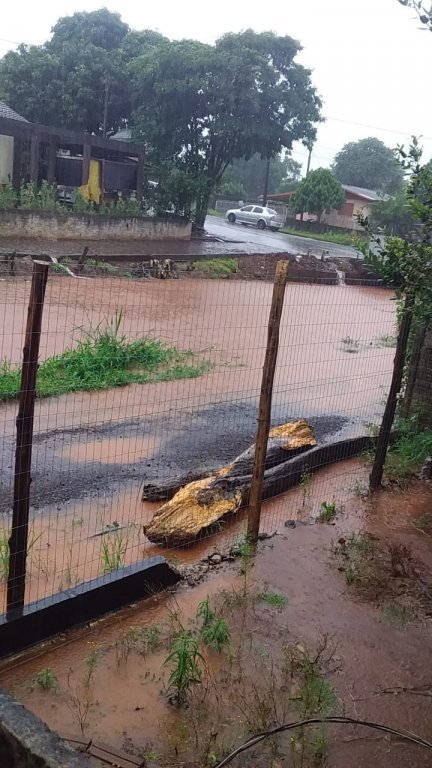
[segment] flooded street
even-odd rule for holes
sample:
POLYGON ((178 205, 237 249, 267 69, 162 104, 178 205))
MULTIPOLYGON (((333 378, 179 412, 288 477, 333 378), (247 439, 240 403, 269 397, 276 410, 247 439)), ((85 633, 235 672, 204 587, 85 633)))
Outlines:
MULTIPOLYGON (((46 595, 101 573, 101 534, 116 523, 122 526, 120 533, 127 550, 125 562, 134 562, 154 552, 141 531, 157 507, 140 502, 140 485, 195 469, 211 470, 230 461, 254 441, 272 285, 268 283, 214 280, 144 281, 104 278, 76 280, 51 275, 48 283, 41 343, 41 359, 59 353, 99 327, 105 327, 120 309, 125 314, 120 332, 132 341, 146 335, 210 361, 210 371, 197 378, 128 386, 93 392, 80 392, 36 401, 32 481, 32 549, 27 601, 46 595)), ((287 285, 273 398, 273 425, 299 417, 308 417, 319 442, 365 431, 365 424, 379 418, 395 351, 381 342, 394 334, 395 318, 391 292, 382 289, 291 284, 287 285)), ((29 282, 0 282, 0 311, 4 321, 1 357, 16 363, 20 360, 29 282)), ((1 451, 0 455, 2 528, 7 533, 12 497, 16 402, 0 404, 1 451)), ((280 523, 275 511, 273 525, 280 523)))
MULTIPOLYGON (((248 689, 248 711, 251 718, 256 697, 272 690, 276 718, 295 719, 291 687, 273 690, 272 679, 289 648, 315 649, 324 639, 332 659, 322 669, 337 694, 337 709, 352 717, 380 722, 432 738, 428 696, 422 693, 430 682, 428 675, 430 651, 430 612, 411 618, 405 626, 395 626, 388 620, 386 603, 356 599, 332 555, 337 541, 365 530, 385 536, 386 545, 408 536, 413 555, 425 567, 432 567, 431 539, 417 532, 412 522, 432 504, 431 487, 420 485, 408 494, 401 491, 361 500, 357 491, 367 481, 368 467, 356 459, 319 472, 308 487, 296 489, 264 505, 262 530, 279 534, 261 543, 253 568, 242 573, 242 561, 203 567, 203 580, 191 589, 184 583, 175 590, 124 609, 84 629, 74 630, 53 643, 0 666, 0 684, 61 734, 79 734, 82 727, 86 736, 135 755, 152 756, 161 764, 179 765, 205 753, 209 732, 214 733, 214 751, 231 749, 248 735, 242 697, 248 689), (187 709, 175 709, 166 699, 169 669, 164 664, 174 632, 198 630, 197 608, 207 597, 223 611, 231 631, 233 661, 225 651, 221 657, 207 648, 205 680, 191 695, 187 709), (332 525, 313 523, 324 500, 334 502, 338 511, 332 525), (271 608, 258 596, 267 592, 285 597, 281 608, 271 608), (39 674, 48 669, 56 685, 44 690, 37 682, 39 674), (214 700, 214 685, 226 694, 214 700)), ((327 762, 334 768, 379 766, 385 768, 432 766, 428 753, 373 731, 347 726, 332 726, 327 733, 327 762)), ((175 554, 181 560, 204 558, 242 532, 237 519, 223 535, 175 554)), ((280 737, 279 747, 284 764, 296 767, 287 739, 280 737)), ((265 752, 258 751, 254 757, 263 761, 265 752)))

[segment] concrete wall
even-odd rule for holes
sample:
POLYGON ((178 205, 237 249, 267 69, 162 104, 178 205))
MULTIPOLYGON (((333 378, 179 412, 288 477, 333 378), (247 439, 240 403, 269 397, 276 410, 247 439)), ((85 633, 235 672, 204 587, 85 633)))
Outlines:
POLYGON ((13 137, 0 135, 0 184, 7 184, 12 182, 14 153, 14 141, 13 137))
POLYGON ((114 215, 78 213, 58 213, 47 211, 12 210, 0 212, 0 238, 37 238, 51 240, 122 240, 165 240, 174 239, 186 240, 191 238, 191 223, 182 220, 135 217, 122 217, 114 215))
POLYGON ((0 690, 0 768, 88 768, 89 764, 88 760, 63 742, 59 737, 48 729, 46 725, 22 706, 0 690))

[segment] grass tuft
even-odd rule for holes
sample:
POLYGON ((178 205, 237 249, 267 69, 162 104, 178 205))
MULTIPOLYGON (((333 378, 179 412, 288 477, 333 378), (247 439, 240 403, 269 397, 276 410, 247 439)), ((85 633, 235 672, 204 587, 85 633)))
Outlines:
MULTIPOLYGON (((99 326, 94 330, 87 332, 85 339, 78 342, 75 348, 66 350, 61 354, 48 358, 39 366, 37 378, 36 391, 38 398, 57 396, 70 392, 99 390, 130 384, 198 377, 211 368, 208 361, 197 362, 192 360, 192 352, 180 352, 174 347, 169 347, 158 340, 146 337, 130 342, 119 331, 123 315, 120 311, 104 330, 99 326)), ((15 399, 20 394, 21 366, 11 366, 7 361, 3 361, 0 370, 0 401, 15 399)))
POLYGON ((416 472, 425 459, 432 454, 432 428, 418 431, 416 419, 397 423, 397 428, 400 434, 399 438, 389 449, 387 456, 385 467, 385 472, 388 479, 403 488, 408 486, 416 472))
POLYGON ((236 273, 238 270, 238 260, 231 258, 217 258, 215 259, 204 260, 193 263, 192 267, 197 270, 206 274, 211 277, 218 277, 225 276, 236 273))
POLYGON ((271 607, 281 610, 288 604, 288 598, 284 595, 280 593, 269 591, 265 591, 258 594, 257 599, 271 607))

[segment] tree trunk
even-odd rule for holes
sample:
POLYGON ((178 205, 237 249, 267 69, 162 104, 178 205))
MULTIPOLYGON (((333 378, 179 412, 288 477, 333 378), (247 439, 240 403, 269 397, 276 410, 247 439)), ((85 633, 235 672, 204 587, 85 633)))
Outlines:
POLYGON ((196 202, 195 217, 195 226, 200 228, 204 227, 205 222, 209 205, 210 196, 213 189, 210 188, 205 191, 198 197, 196 202))
POLYGON ((376 447, 374 462, 370 476, 370 490, 377 490, 381 485, 385 462, 397 405, 397 398, 401 388, 405 363, 410 328, 412 319, 411 300, 406 299, 401 323, 398 335, 391 385, 384 412, 376 447))

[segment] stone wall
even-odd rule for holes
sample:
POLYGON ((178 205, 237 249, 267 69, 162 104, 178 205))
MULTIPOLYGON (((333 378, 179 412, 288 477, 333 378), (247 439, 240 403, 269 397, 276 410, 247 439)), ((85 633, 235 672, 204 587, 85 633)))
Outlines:
POLYGON ((5 693, 0 690, 0 768, 88 768, 89 764, 87 759, 71 748, 49 729, 44 723, 5 693))
POLYGON ((165 219, 146 217, 126 217, 114 215, 83 213, 58 213, 47 211, 14 210, 0 212, 0 238, 19 238, 55 240, 123 240, 189 240, 191 235, 191 223, 180 219, 169 218, 165 219))

